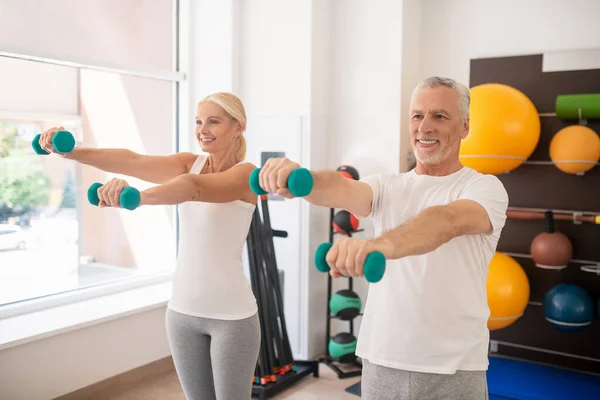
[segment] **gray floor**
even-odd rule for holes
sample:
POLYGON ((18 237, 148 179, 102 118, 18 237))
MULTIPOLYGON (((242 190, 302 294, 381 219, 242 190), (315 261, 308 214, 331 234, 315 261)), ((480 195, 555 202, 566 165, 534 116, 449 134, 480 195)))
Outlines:
MULTIPOLYGON (((328 367, 320 363, 320 375, 317 379, 311 375, 305 378, 269 400, 360 400, 360 397, 347 393, 344 389, 360 381, 359 377, 343 379, 339 379, 335 373, 328 367)), ((109 398, 104 398, 101 400, 146 400, 150 399, 173 400, 186 400, 175 372, 170 372, 157 379, 153 379, 125 392, 109 398)))

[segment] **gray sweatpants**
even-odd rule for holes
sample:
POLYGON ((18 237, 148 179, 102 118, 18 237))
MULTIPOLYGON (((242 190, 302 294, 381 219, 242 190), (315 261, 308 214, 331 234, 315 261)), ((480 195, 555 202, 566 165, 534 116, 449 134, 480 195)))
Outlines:
POLYGON ((202 318, 186 315, 167 309, 166 318, 167 335, 176 370, 187 400, 247 400, 251 398, 252 383, 260 347, 260 326, 258 314, 241 320, 222 320, 202 318))
POLYGON ((371 363, 367 360, 363 359, 361 391, 361 398, 367 400, 488 400, 486 371, 458 371, 454 374, 439 374, 415 372, 389 368, 371 363))

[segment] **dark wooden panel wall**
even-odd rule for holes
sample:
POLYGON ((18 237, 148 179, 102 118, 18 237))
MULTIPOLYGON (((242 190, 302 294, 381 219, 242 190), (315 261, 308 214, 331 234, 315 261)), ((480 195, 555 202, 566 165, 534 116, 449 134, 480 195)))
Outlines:
MULTIPOLYGON (((541 304, 547 291, 559 283, 571 283, 581 286, 593 296, 595 308, 600 297, 600 275, 583 271, 579 268, 584 264, 572 260, 565 270, 550 270, 537 268, 530 257, 514 257, 523 267, 530 281, 531 292, 530 303, 523 317, 507 328, 491 332, 491 339, 512 344, 499 346, 498 353, 526 359, 600 374, 600 323, 597 316, 592 324, 579 333, 560 333, 545 320, 541 304)), ((555 113, 555 99, 560 94, 600 93, 600 70, 553 72, 542 73, 542 55, 478 59, 471 60, 470 87, 485 83, 503 83, 519 89, 531 99, 540 113, 555 113)), ((600 213, 600 167, 598 166, 581 176, 567 174, 552 165, 527 164, 499 177, 507 189, 510 199, 509 207, 590 211, 600 213)), ((578 224, 568 221, 556 221, 556 229, 564 233, 571 239, 574 249, 573 260, 588 260, 600 262, 600 225, 578 224)), ((499 243, 497 251, 529 255, 531 242, 537 234, 545 229, 545 221, 527 221, 508 219, 499 243)), ((549 145, 554 134, 564 127, 578 123, 578 121, 562 121, 553 116, 541 116, 542 131, 539 144, 529 161, 550 161, 549 145)), ((600 120, 589 120, 587 125, 600 134, 600 120)))

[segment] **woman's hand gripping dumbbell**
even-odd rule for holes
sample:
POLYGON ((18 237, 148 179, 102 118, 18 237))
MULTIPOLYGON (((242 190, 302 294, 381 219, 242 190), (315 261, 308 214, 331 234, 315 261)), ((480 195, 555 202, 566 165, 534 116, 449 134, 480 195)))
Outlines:
POLYGON ((262 168, 255 169, 251 174, 249 180, 249 184, 254 193, 258 195, 264 195, 271 193, 287 198, 302 197, 309 195, 313 189, 314 180, 311 173, 308 169, 302 168, 296 163, 284 158, 273 158, 268 160, 262 168))
POLYGON ((373 283, 380 281, 382 279, 386 269, 386 259, 382 251, 379 251, 378 246, 370 241, 351 238, 345 238, 337 240, 333 243, 327 242, 321 244, 315 253, 314 260, 317 269, 321 272, 330 272, 335 279, 340 276, 357 277, 364 276, 368 282, 373 283))
POLYGON ((42 134, 37 134, 32 141, 32 146, 35 152, 40 155, 47 155, 51 153, 55 153, 61 155, 66 154, 71 152, 75 146, 75 139, 73 135, 62 127, 54 128, 48 130, 42 134))
POLYGON ((95 183, 90 186, 87 194, 89 202, 93 205, 101 207, 113 207, 124 208, 130 210, 136 209, 140 204, 140 200, 141 198, 139 190, 129 186, 125 180, 118 179, 114 178, 105 184, 95 183))

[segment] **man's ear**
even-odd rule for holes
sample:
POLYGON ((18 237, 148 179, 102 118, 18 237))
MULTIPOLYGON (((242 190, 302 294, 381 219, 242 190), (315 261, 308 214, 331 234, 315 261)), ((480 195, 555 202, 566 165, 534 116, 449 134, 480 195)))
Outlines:
POLYGON ((463 140, 464 139, 468 136, 470 128, 470 119, 468 116, 464 122, 463 121, 462 132, 461 136, 463 140))

